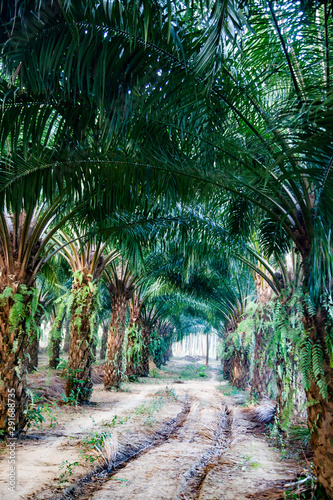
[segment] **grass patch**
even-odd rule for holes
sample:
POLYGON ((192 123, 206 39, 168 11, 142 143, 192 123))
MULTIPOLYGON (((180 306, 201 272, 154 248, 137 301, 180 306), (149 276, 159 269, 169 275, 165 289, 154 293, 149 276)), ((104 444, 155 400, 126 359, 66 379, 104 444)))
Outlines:
POLYGON ((288 438, 291 443, 299 444, 300 445, 304 447, 306 447, 310 446, 310 433, 308 427, 303 425, 292 425, 288 431, 288 438))
POLYGON ((210 376, 210 369, 203 365, 192 363, 194 364, 182 365, 175 367, 175 365, 171 371, 166 367, 160 368, 165 372, 165 376, 172 378, 175 381, 181 380, 181 381, 202 379, 206 378, 210 376))

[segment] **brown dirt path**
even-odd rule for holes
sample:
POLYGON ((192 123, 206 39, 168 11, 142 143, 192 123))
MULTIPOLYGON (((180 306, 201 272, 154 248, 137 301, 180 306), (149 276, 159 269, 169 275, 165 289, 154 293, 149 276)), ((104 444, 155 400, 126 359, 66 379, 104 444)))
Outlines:
POLYGON ((176 390, 180 396, 185 392, 190 396, 191 409, 183 426, 174 436, 161 446, 150 451, 129 464, 103 485, 101 489, 92 494, 84 495, 80 498, 96 500, 112 499, 117 500, 159 500, 202 499, 240 500, 246 498, 248 494, 256 494, 283 480, 292 480, 297 472, 297 465, 281 461, 280 454, 270 447, 264 438, 251 433, 252 425, 242 413, 240 408, 232 405, 232 400, 221 395, 217 388, 218 383, 214 379, 203 381, 190 381, 183 384, 176 390))
MULTIPOLYGON (((16 452, 16 469, 17 479, 16 490, 12 495, 8 490, 8 452, 3 448, 0 458, 0 500, 15 500, 27 497, 51 482, 57 486, 60 474, 64 470, 60 468, 63 462, 74 463, 79 461, 80 465, 72 468, 75 476, 86 473, 90 468, 82 458, 82 454, 78 445, 79 441, 99 432, 106 432, 110 430, 109 424, 116 415, 118 420, 126 418, 131 412, 163 387, 160 382, 155 383, 153 379, 153 383, 131 384, 130 392, 105 392, 102 384, 95 386, 92 399, 98 405, 74 408, 61 406, 55 413, 57 424, 52 428, 45 426, 43 430, 36 428, 31 429, 27 434, 27 439, 21 439, 17 441, 16 452)), ((177 409, 173 408, 173 412, 177 413, 177 409)))
MULTIPOLYGON (((6 452, 1 455, 0 499, 16 500, 21 499, 48 500, 65 498, 64 488, 76 483, 94 467, 82 459, 82 440, 97 433, 110 431, 113 440, 116 433, 121 446, 132 443, 143 436, 157 442, 136 456, 110 477, 105 473, 100 481, 90 482, 76 494, 68 492, 66 499, 75 498, 97 500, 111 499, 118 500, 187 500, 191 499, 210 500, 243 500, 251 494, 260 499, 260 492, 281 481, 287 482, 294 479, 298 469, 296 464, 281 460, 280 454, 269 446, 266 439, 252 432, 252 425, 232 399, 223 395, 218 389, 219 382, 213 378, 186 380, 179 384, 168 378, 158 380, 149 378, 146 382, 128 385, 130 392, 105 392, 101 385, 95 386, 93 399, 98 405, 78 409, 64 408, 58 418, 58 424, 55 428, 43 430, 33 430, 35 439, 21 440, 17 449, 17 488, 14 495, 7 494, 6 452), (179 426, 168 436, 156 441, 160 429, 182 412, 186 398, 190 406, 179 426), (81 465, 73 467, 73 474, 65 484, 59 485, 60 466, 67 459, 69 464, 78 461, 81 465), (110 425, 116 415, 116 425, 110 425)), ((185 366, 184 361, 173 360, 171 366, 185 366)))

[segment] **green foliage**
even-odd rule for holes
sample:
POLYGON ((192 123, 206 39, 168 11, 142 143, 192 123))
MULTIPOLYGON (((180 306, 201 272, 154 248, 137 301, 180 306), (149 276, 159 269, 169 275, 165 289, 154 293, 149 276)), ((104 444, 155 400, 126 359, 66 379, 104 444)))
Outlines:
POLYGON ((22 328, 24 323, 24 331, 30 336, 32 331, 36 331, 37 327, 34 320, 36 305, 36 301, 33 300, 35 293, 34 289, 30 288, 23 284, 19 288, 19 292, 15 293, 11 287, 5 287, 4 291, 0 295, 0 307, 4 307, 8 304, 10 308, 9 321, 10 331, 14 333, 17 328, 22 328))
POLYGON ((44 423, 49 419, 49 427, 53 427, 58 424, 57 417, 54 413, 56 409, 59 413, 59 408, 53 403, 47 403, 41 404, 41 398, 29 391, 30 400, 27 408, 25 411, 27 422, 26 426, 28 430, 32 427, 38 427, 42 428, 44 423))
POLYGON ((168 377, 172 378, 176 381, 181 380, 193 380, 203 378, 208 378, 207 370, 207 366, 196 363, 192 363, 188 364, 184 367, 184 365, 173 365, 171 370, 169 367, 163 367, 162 369, 168 377))
POLYGON ((89 400, 92 391, 85 386, 87 381, 79 378, 78 374, 84 370, 78 369, 73 370, 69 369, 68 365, 68 361, 63 361, 61 365, 63 368, 63 372, 62 377, 68 378, 67 379, 70 387, 73 387, 71 391, 69 396, 65 396, 65 394, 62 394, 63 401, 67 404, 76 406, 79 402, 89 400))
POLYGON ((91 431, 88 437, 81 441, 81 442, 84 446, 85 447, 91 449, 101 449, 103 446, 105 441, 111 437, 111 434, 107 432, 97 433, 93 431, 91 431))
POLYGON ((154 368, 151 370, 150 371, 149 376, 153 378, 160 378, 158 373, 156 369, 154 368))
POLYGON ((127 356, 127 361, 131 360, 133 364, 135 372, 142 360, 142 351, 144 347, 144 339, 142 334, 139 328, 135 324, 131 327, 127 327, 126 330, 125 335, 127 338, 130 337, 132 342, 128 346, 126 350, 127 356))
POLYGON ((125 417, 119 417, 116 415, 112 418, 111 423, 105 424, 103 425, 115 426, 118 424, 122 425, 132 418, 130 414, 125 417))
POLYGON ((150 346, 149 344, 150 353, 152 357, 154 362, 158 368, 160 368, 163 362, 163 358, 164 354, 168 348, 168 344, 164 338, 158 334, 156 330, 154 330, 151 335, 150 338, 150 346))
POLYGON ((64 460, 59 467, 60 472, 61 470, 64 471, 60 474, 59 479, 59 483, 61 484, 68 481, 71 476, 73 475, 75 468, 79 466, 79 462, 74 462, 70 463, 68 460, 64 460))

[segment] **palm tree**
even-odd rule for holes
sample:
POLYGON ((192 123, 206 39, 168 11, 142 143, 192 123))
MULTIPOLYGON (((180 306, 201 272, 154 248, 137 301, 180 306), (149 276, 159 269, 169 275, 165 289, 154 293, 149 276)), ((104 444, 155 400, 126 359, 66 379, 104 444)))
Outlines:
POLYGON ((71 309, 70 338, 68 369, 68 378, 65 385, 66 397, 73 397, 80 403, 89 401, 92 390, 91 370, 94 359, 93 351, 94 337, 94 315, 96 303, 97 284, 107 267, 119 254, 115 251, 106 252, 106 245, 96 238, 92 241, 86 241, 78 228, 73 221, 70 227, 58 232, 58 236, 54 236, 54 240, 58 246, 58 250, 68 263, 73 273, 73 283, 70 298, 71 309))
MULTIPOLYGON (((56 89, 73 89, 85 97, 90 89, 94 99, 103 98, 104 83, 115 74, 104 70, 107 51, 103 52, 102 38, 107 40, 115 33, 113 48, 116 54, 123 54, 123 58, 109 58, 119 62, 116 82, 123 92, 108 92, 105 108, 115 119, 113 123, 124 125, 123 117, 133 117, 127 75, 120 66, 134 54, 128 47, 135 47, 137 57, 131 63, 131 78, 135 79, 141 69, 143 77, 137 87, 142 102, 139 116, 132 121, 131 133, 135 133, 135 145, 140 144, 140 165, 148 163, 158 179, 167 178, 161 172, 167 173, 178 188, 176 179, 190 179, 186 186, 195 186, 195 193, 207 192, 222 204, 230 192, 230 207, 235 200, 244 208, 239 214, 238 230, 244 232, 255 225, 268 258, 281 247, 294 246, 303 258, 304 322, 307 333, 304 349, 306 387, 309 403, 308 416, 316 473, 329 498, 333 498, 331 479, 333 467, 329 446, 332 438, 333 382, 330 300, 332 267, 331 250, 332 190, 331 73, 331 19, 328 3, 302 2, 310 8, 303 15, 299 3, 265 0, 258 2, 249 0, 236 8, 234 2, 220 1, 217 5, 205 30, 195 23, 182 35, 178 32, 174 38, 181 40, 178 45, 167 35, 172 13, 155 17, 163 20, 158 35, 165 34, 166 43, 161 47, 154 46, 158 30, 148 30, 147 2, 143 2, 141 11, 136 5, 135 25, 130 23, 131 9, 121 16, 118 2, 109 17, 103 6, 89 13, 89 33, 97 33, 99 59, 91 67, 79 52, 86 53, 90 47, 82 12, 76 13, 73 1, 67 13, 70 20, 66 28, 63 15, 60 11, 53 24, 64 30, 66 43, 75 53, 67 72, 58 64, 64 48, 51 52, 36 28, 31 40, 37 48, 36 53, 25 50, 26 37, 20 37, 21 26, 17 25, 8 48, 7 57, 12 69, 26 72, 22 77, 34 87, 51 85, 56 89), (53 55, 52 69, 59 65, 59 72, 42 82, 40 68, 46 67, 42 57, 46 52, 53 55), (232 28, 225 38, 226 14, 236 11, 232 28), (115 113, 110 101, 121 103, 122 115, 115 113), (81 73, 72 71, 79 60, 86 65, 81 73), (247 22, 238 11, 242 6, 246 6, 247 22), (12 47, 21 40, 21 49, 14 53, 12 47), (29 58, 38 63, 39 77, 29 58), (123 32, 114 19, 121 19, 123 32)), ((40 18, 43 29, 51 24, 53 20, 40 18)), ((54 30, 54 37, 47 37, 51 47, 60 30, 54 30)))
POLYGON ((1 353, 3 362, 1 374, 0 405, 1 410, 0 427, 4 432, 8 432, 8 410, 7 405, 9 389, 15 389, 17 396, 16 427, 17 431, 23 429, 26 418, 25 410, 27 402, 26 381, 27 364, 28 360, 27 352, 30 336, 33 343, 36 334, 37 328, 34 324, 35 317, 32 310, 34 300, 36 276, 50 257, 51 247, 49 243, 52 237, 62 223, 67 219, 67 215, 55 221, 63 207, 63 203, 60 198, 56 197, 51 204, 39 203, 35 198, 35 205, 24 208, 17 212, 8 212, 6 209, 0 212, 0 267, 1 271, 0 284, 0 313, 1 353))
MULTIPOLYGON (((155 325, 161 311, 156 306, 155 300, 164 289, 163 284, 159 278, 154 275, 154 271, 151 277, 149 274, 153 269, 146 269, 141 278, 131 298, 128 302, 129 315, 128 328, 127 355, 126 374, 129 376, 148 376, 149 372, 149 355, 150 333, 155 325)), ((145 258, 145 263, 149 264, 150 256, 145 258)))
POLYGON ((33 299, 36 303, 35 307, 31 308, 35 310, 34 315, 34 321, 39 330, 30 336, 27 351, 29 358, 27 366, 28 372, 32 371, 38 367, 38 356, 39 340, 41 332, 41 325, 43 318, 49 314, 52 309, 54 300, 58 297, 54 286, 53 279, 50 281, 49 271, 45 276, 45 267, 51 267, 46 265, 42 268, 43 273, 39 273, 36 280, 35 292, 33 299))
POLYGON ((126 325, 125 323, 126 319, 127 304, 128 300, 132 297, 140 279, 138 275, 134 273, 128 261, 121 258, 111 264, 105 271, 105 279, 111 298, 111 320, 109 330, 107 353, 107 358, 105 367, 104 386, 108 389, 112 387, 118 388, 121 382, 123 374, 123 343, 126 325))
POLYGON ((134 291, 130 300, 128 301, 129 317, 127 332, 127 349, 126 353, 127 357, 126 368, 126 375, 131 376, 136 375, 137 369, 140 365, 144 345, 140 346, 140 341, 142 337, 140 330, 140 314, 143 303, 141 294, 135 291, 134 291))

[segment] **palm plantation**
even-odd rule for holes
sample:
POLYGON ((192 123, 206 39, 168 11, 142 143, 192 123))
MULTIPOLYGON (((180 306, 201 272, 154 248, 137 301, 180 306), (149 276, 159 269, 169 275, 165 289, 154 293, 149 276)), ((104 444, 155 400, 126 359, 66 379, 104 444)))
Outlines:
POLYGON ((235 384, 251 385, 252 394, 263 396, 270 380, 274 381, 271 397, 276 397, 281 428, 301 379, 305 390, 314 467, 318 483, 327 498, 333 498, 332 243, 332 126, 331 57, 332 2, 230 1, 184 3, 143 0, 139 3, 127 2, 33 2, 2 2, 1 120, 0 233, 1 431, 8 433, 7 391, 14 387, 17 397, 17 434, 25 427, 28 398, 26 380, 28 342, 36 337, 36 323, 30 319, 37 276, 56 252, 72 268, 71 331, 66 394, 80 403, 89 400, 92 390, 93 326, 98 281, 104 280, 109 292, 110 321, 104 383, 106 388, 119 387, 125 374, 123 350, 126 326, 128 333, 128 374, 147 375, 148 344, 159 363, 177 333, 183 336, 197 321, 218 331, 224 343, 224 372, 230 374, 235 384), (135 368, 134 347, 141 342, 140 369, 135 368), (262 349, 263 339, 269 339, 273 355, 262 349), (279 324, 279 333, 274 336, 272 324, 279 324), (290 271, 290 254, 294 265, 290 271))

